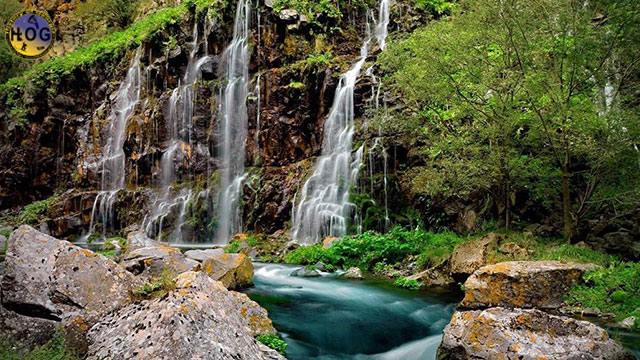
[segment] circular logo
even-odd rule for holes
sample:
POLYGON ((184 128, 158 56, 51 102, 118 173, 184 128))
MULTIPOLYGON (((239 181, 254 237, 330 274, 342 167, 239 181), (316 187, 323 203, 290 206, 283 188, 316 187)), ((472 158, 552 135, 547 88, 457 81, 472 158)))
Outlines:
POLYGON ((51 47, 53 43, 54 33, 51 28, 51 21, 48 15, 44 12, 36 10, 27 10, 18 13, 8 22, 5 31, 5 37, 11 48, 17 55, 26 58, 37 58, 43 56, 51 47))

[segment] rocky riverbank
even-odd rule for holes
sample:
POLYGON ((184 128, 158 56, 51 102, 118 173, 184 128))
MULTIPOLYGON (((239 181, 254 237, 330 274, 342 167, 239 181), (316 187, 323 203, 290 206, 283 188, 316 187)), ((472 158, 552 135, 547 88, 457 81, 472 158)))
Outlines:
POLYGON ((178 250, 146 239, 144 243, 135 243, 131 236, 119 263, 88 250, 44 234, 28 226, 20 226, 10 237, 0 289, 2 296, 0 338, 12 344, 18 352, 42 345, 58 336, 64 337, 66 343, 74 352, 89 359, 167 359, 190 358, 215 359, 282 359, 281 355, 257 341, 256 336, 275 333, 267 312, 245 295, 227 289, 244 287, 251 283, 254 268, 244 254, 225 254, 218 252, 200 254, 201 263, 185 256, 178 250))

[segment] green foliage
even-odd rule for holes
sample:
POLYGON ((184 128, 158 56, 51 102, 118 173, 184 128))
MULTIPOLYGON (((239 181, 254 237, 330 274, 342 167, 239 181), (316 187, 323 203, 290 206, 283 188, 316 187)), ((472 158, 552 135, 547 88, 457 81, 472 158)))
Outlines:
POLYGON ((292 81, 288 86, 289 88, 294 89, 303 89, 305 86, 305 84, 301 82, 297 81, 292 81))
POLYGON ((359 235, 349 236, 334 242, 329 249, 325 249, 319 244, 301 247, 287 254, 284 259, 286 263, 306 265, 321 262, 343 267, 358 267, 365 270, 371 270, 380 263, 387 264, 395 264, 400 262, 411 255, 417 255, 419 264, 423 266, 431 265, 452 252, 456 244, 464 240, 453 233, 446 232, 437 234, 420 230, 407 230, 400 227, 396 227, 385 234, 381 234, 373 232, 367 232, 359 235))
POLYGON ((76 12, 81 19, 89 26, 95 26, 104 22, 109 27, 113 27, 124 28, 132 22, 134 14, 138 1, 124 0, 89 0, 82 2, 78 5, 76 12))
POLYGON ((415 6, 420 9, 427 10, 437 15, 442 14, 449 14, 453 8, 454 4, 452 1, 442 0, 415 0, 415 6))
MULTIPOLYGON (((7 41, 0 41, 0 83, 4 82, 10 78, 16 75, 28 66, 30 62, 14 54, 12 50, 11 50, 7 41)), ((4 26, 9 21, 10 17, 17 13, 23 7, 18 0, 4 0, 0 2, 0 25, 4 26)))
POLYGON ((239 251, 242 244, 243 243, 239 240, 233 240, 227 244, 224 248, 225 253, 236 253, 239 251))
POLYGON ((75 352, 67 347, 64 337, 60 334, 56 334, 49 342, 24 354, 15 350, 9 342, 0 339, 0 359, 7 360, 76 360, 80 358, 75 352))
POLYGON ((21 224, 25 224, 34 225, 38 223, 46 213, 52 205, 58 201, 58 196, 52 196, 50 198, 32 203, 27 205, 23 208, 18 216, 18 219, 21 224))
MULTIPOLYGON (((633 315, 640 320, 640 263, 629 263, 620 263, 586 273, 583 277, 587 285, 579 285, 573 288, 568 296, 567 301, 570 305, 578 305, 587 308, 595 308, 607 313, 612 313, 616 315, 616 320, 621 320, 633 315)), ((640 331, 640 321, 636 320, 635 327, 640 331)))
POLYGON ((586 248, 578 247, 574 245, 562 244, 555 246, 551 246, 548 244, 541 244, 541 250, 535 256, 536 260, 549 260, 572 261, 586 263, 591 263, 603 266, 608 266, 619 261, 617 257, 586 248))
POLYGON ((141 286, 137 289, 135 289, 133 293, 137 298, 144 299, 155 298, 160 297, 175 289, 176 287, 176 283, 171 272, 165 268, 162 272, 160 276, 150 281, 146 282, 141 286))
POLYGON ((106 239, 103 245, 103 250, 114 250, 116 249, 116 245, 122 249, 124 251, 126 251, 127 241, 127 239, 123 237, 112 237, 106 239))
POLYGON ((324 65, 328 65, 331 61, 333 57, 332 53, 329 51, 325 51, 327 52, 311 54, 307 57, 305 61, 307 66, 310 67, 316 67, 324 65))
POLYGON ((409 279, 405 277, 401 277, 397 279, 396 279, 394 283, 395 286, 407 289, 413 290, 417 290, 421 288, 422 284, 418 281, 414 279, 409 279))
POLYGON ((257 340, 270 348, 275 350, 284 355, 286 351, 288 344, 277 334, 272 334, 268 333, 266 334, 261 334, 256 337, 257 340))

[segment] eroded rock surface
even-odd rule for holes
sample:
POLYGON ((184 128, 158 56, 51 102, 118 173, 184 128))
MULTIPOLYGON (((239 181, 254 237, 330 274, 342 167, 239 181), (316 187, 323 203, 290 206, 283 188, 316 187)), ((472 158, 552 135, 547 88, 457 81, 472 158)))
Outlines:
POLYGON ((284 359, 280 355, 256 341, 253 336, 261 329, 272 331, 271 326, 261 325, 251 326, 252 314, 261 316, 267 313, 263 310, 256 310, 258 306, 247 298, 229 291, 220 283, 200 272, 185 272, 176 278, 176 289, 162 298, 130 305, 106 317, 102 321, 91 328, 88 334, 89 342, 88 359, 248 359, 284 359))
POLYGON ((443 340, 438 352, 438 359, 485 359, 489 360, 512 359, 552 359, 559 360, 582 359, 631 360, 636 358, 611 339, 605 330, 591 323, 570 318, 551 315, 537 309, 508 309, 497 307, 485 310, 461 311, 454 313, 451 321, 445 329, 443 340))
POLYGON ((207 258, 202 264, 202 270, 215 280, 222 282, 228 289, 237 289, 246 287, 252 284, 253 278, 253 265, 249 257, 241 253, 236 254, 232 253, 226 253, 207 258))
POLYGON ((498 306, 506 307, 556 309, 562 306, 564 297, 573 286, 581 281, 584 272, 596 266, 589 264, 567 263, 556 261, 513 261, 484 266, 471 275, 464 284, 465 296, 460 305, 465 308, 484 308, 498 306))

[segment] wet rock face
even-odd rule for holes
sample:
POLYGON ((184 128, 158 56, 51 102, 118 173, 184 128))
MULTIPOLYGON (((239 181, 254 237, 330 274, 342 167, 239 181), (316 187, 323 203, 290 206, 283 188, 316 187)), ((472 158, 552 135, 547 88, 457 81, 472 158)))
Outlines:
POLYGON ((109 259, 73 245, 41 233, 28 226, 21 226, 11 236, 5 262, 5 271, 1 285, 3 307, 25 315, 58 321, 75 313, 81 313, 91 317, 99 317, 131 301, 129 293, 141 284, 134 276, 109 259))
POLYGON ((555 359, 559 360, 582 359, 631 360, 634 356, 625 351, 623 347, 610 338, 605 330, 589 322, 551 315, 537 309, 508 309, 498 307, 485 310, 466 311, 456 312, 445 329, 442 344, 438 351, 438 359, 555 359))
POLYGON ((460 305, 465 308, 484 308, 496 306, 527 308, 558 309, 562 304, 564 298, 572 287, 581 281, 584 272, 596 266, 589 264, 566 263, 555 261, 513 261, 484 266, 471 275, 464 284, 465 296, 460 305))
POLYGON ((163 298, 130 305, 105 317, 102 321, 91 328, 88 333, 89 345, 88 359, 256 359, 284 359, 279 355, 256 341, 254 337, 254 332, 238 309, 242 308, 244 302, 222 285, 202 273, 188 272, 177 277, 177 288, 163 298))

